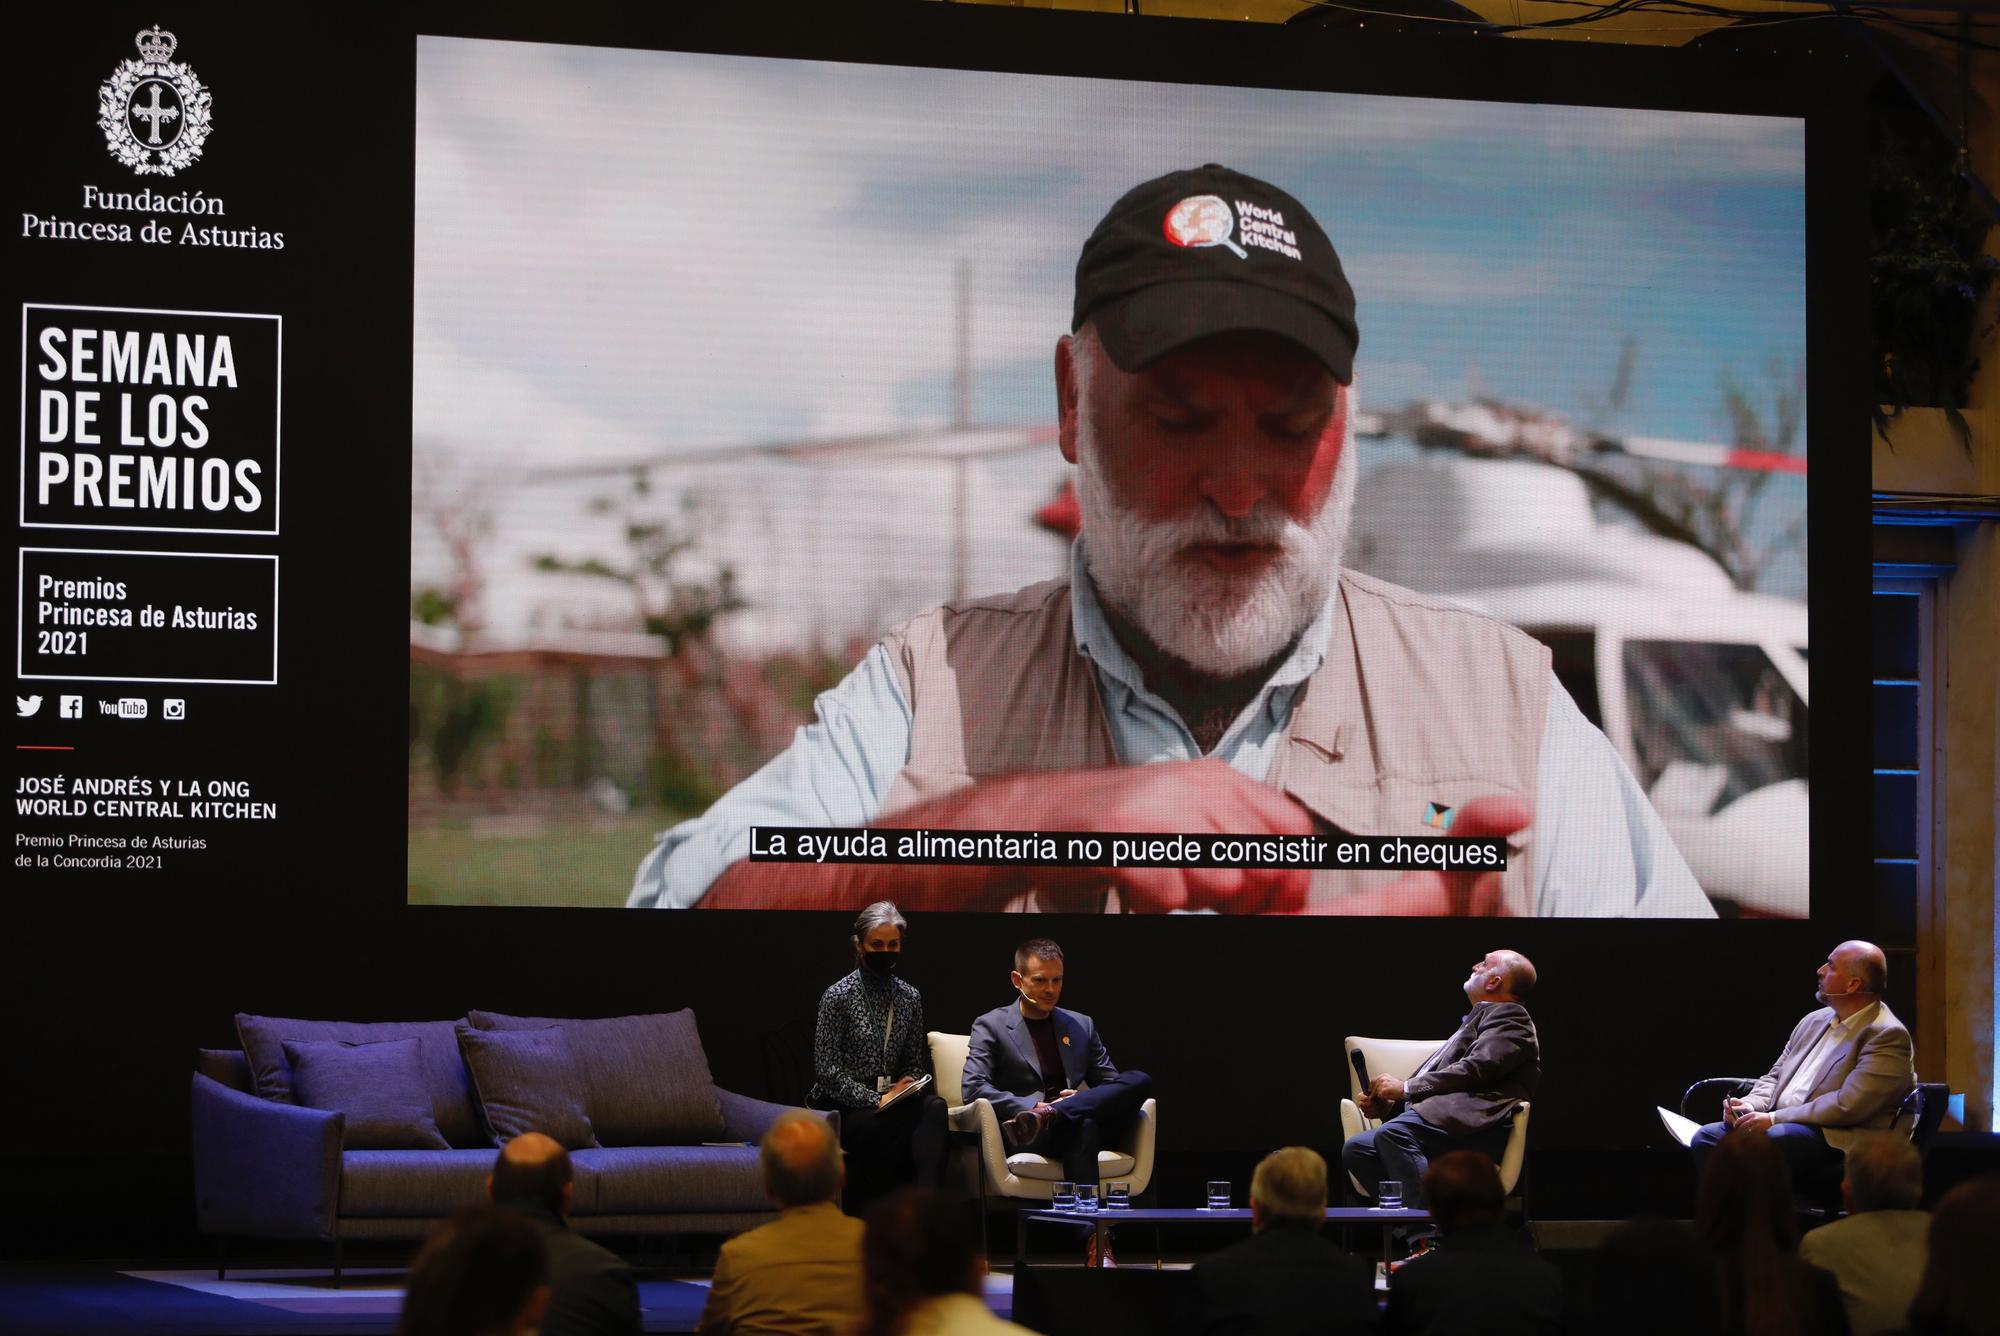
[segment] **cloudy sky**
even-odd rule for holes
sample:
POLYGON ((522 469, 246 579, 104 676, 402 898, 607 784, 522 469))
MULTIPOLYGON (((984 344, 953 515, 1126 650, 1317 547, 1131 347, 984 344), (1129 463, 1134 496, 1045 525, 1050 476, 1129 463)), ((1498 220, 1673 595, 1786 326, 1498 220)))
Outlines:
POLYGON ((1637 339, 1640 364, 1629 407, 1610 427, 1634 434, 1722 440, 1718 375, 1804 355, 1803 126, 1795 120, 1216 88, 427 38, 419 44, 414 423, 419 449, 443 449, 493 468, 586 464, 700 448, 938 423, 949 415, 954 267, 972 262, 976 421, 999 424, 1052 420, 1051 347, 1067 327, 1075 253, 1108 204, 1135 182, 1211 160, 1272 180, 1302 200, 1329 231, 1357 292, 1362 338, 1356 372, 1364 406, 1483 393, 1576 415, 1609 384, 1622 338, 1637 339))
POLYGON ((1608 383, 1621 337, 1637 337, 1642 355, 1628 429, 1648 435, 1714 436, 1720 371, 1804 352, 1803 125, 1795 120, 1212 88, 428 38, 419 47, 416 429, 506 447, 598 454, 904 426, 947 414, 954 264, 973 262, 978 417, 997 422, 1049 417, 1051 344, 1067 324, 1074 256, 1097 218, 1130 184, 1172 168, 1216 160, 1285 186, 1328 227, 1358 293, 1363 389, 1374 404, 1482 390, 1567 411, 1608 383))

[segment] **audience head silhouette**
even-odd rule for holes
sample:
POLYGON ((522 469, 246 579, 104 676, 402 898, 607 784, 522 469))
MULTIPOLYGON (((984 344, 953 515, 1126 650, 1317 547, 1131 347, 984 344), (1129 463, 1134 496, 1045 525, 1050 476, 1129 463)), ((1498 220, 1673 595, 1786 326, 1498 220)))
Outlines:
POLYGON ((517 1336, 539 1327, 549 1299, 546 1251, 532 1224, 516 1210, 487 1204, 463 1209, 436 1232, 420 1251, 409 1272, 398 1330, 399 1336, 517 1336))
POLYGON ((1324 1158, 1308 1147, 1288 1146, 1268 1154, 1255 1168, 1250 1188, 1250 1205, 1255 1229, 1260 1231, 1273 1227, 1298 1227, 1317 1229, 1323 1223, 1328 1199, 1328 1170, 1324 1158))
POLYGON ((1424 1177, 1426 1199, 1440 1231, 1447 1237, 1468 1229, 1501 1223, 1504 1211, 1505 1193, 1496 1167, 1490 1157, 1475 1151, 1461 1150, 1449 1153, 1432 1162, 1424 1177))
POLYGON ((781 1209, 832 1201, 843 1187, 844 1171, 838 1141, 825 1117, 802 1110, 780 1116, 765 1134, 760 1146, 760 1167, 765 1193, 781 1209))
POLYGON ((2000 1275, 1996 1275, 1994 1241, 2000 1237, 2000 1175, 1987 1175, 1962 1183, 1941 1198, 1933 1212, 1928 1235, 1928 1258, 1922 1282, 1909 1310, 1910 1330, 1929 1336, 2000 1336, 2000 1275))
POLYGON ((864 1285, 867 1314, 860 1329, 864 1336, 886 1336, 901 1329, 910 1311, 939 1296, 979 1293, 986 1263, 978 1233, 965 1204, 930 1189, 904 1188, 877 1202, 868 1212, 863 1248, 864 1285))
POLYGON ((573 1170, 570 1155, 560 1144, 544 1134, 530 1132, 513 1137, 503 1146, 487 1179, 488 1195, 495 1203, 504 1204, 533 1201, 565 1220, 570 1213, 573 1197, 573 1170))
POLYGON ((1870 1133, 1858 1136, 1845 1152, 1843 1195, 1851 1213, 1885 1210, 1913 1210, 1919 1207, 1923 1193, 1923 1170, 1921 1154, 1907 1138, 1889 1133, 1870 1133))
POLYGON ((1619 1227, 1597 1250, 1592 1281, 1578 1330, 1609 1336, 1718 1336, 1722 1329, 1715 1260, 1683 1223, 1644 1217, 1619 1227))
POLYGON ((1780 1150, 1767 1136, 1742 1132, 1725 1137, 1709 1157, 1697 1197, 1696 1233, 1715 1259, 1724 1324, 1727 1329, 1786 1336, 1801 1332, 1805 1298, 1796 1254, 1797 1238, 1790 1171, 1780 1150))

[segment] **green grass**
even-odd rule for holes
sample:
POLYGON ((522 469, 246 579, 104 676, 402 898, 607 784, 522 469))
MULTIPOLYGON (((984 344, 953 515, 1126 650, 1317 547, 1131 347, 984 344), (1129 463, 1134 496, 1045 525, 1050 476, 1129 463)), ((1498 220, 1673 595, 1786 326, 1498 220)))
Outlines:
POLYGON ((539 834, 479 836, 464 827, 412 828, 408 841, 408 903, 426 905, 551 906, 623 906, 639 862, 652 847, 655 835, 677 819, 658 811, 570 826, 554 824, 539 834))

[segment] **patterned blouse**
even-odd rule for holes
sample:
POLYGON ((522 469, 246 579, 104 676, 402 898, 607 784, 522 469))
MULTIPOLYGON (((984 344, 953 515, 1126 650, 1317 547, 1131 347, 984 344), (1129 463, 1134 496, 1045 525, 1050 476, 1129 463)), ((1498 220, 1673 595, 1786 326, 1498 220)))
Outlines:
POLYGON ((893 975, 880 979, 857 968, 828 988, 820 1000, 814 1043, 815 1082, 808 1103, 821 1108, 865 1109, 875 1107, 879 1098, 874 1078, 885 1074, 893 1079, 928 1074, 931 1070, 920 992, 912 985, 893 975))

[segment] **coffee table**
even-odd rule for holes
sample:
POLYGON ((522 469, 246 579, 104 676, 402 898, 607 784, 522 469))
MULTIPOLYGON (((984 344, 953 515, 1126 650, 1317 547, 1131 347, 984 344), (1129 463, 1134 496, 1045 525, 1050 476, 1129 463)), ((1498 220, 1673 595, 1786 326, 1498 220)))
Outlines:
MULTIPOLYGON (((1252 1225, 1252 1212, 1246 1208, 1221 1209, 1160 1207, 1100 1210, 1090 1213, 1037 1207, 1018 1211, 1014 1266, 1022 1266, 1026 1252, 1027 1231, 1030 1224, 1092 1225, 1101 1252, 1106 1244, 1108 1231, 1113 1226, 1147 1224, 1154 1226, 1156 1242, 1156 1268, 1160 1263, 1157 1229, 1165 1224, 1230 1226, 1246 1230, 1252 1225)), ((1391 1232, 1395 1227, 1428 1223, 1432 1218, 1428 1211, 1418 1208, 1329 1207, 1325 1213, 1325 1222, 1344 1226, 1375 1226, 1381 1229, 1383 1261, 1391 1261, 1391 1232)))

